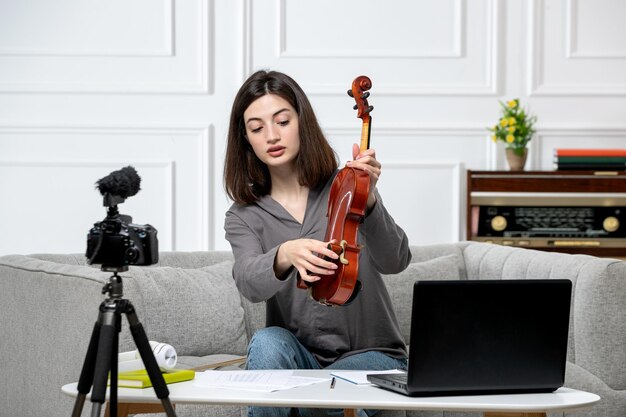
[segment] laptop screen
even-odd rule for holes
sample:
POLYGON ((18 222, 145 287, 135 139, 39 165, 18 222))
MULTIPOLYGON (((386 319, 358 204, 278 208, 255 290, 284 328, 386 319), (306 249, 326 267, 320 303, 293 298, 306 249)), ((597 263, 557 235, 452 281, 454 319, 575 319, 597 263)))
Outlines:
POLYGON ((567 351, 571 290, 571 280, 519 280, 455 281, 417 281, 414 286, 409 363, 408 385, 409 391, 522 391, 553 390, 563 385, 567 351))

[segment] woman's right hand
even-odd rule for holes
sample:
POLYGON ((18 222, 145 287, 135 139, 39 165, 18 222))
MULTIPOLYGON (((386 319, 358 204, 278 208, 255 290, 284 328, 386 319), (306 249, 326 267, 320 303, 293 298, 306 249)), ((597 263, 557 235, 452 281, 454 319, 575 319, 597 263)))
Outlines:
POLYGON ((325 242, 312 239, 297 239, 283 243, 278 249, 274 266, 275 272, 277 277, 282 276, 291 266, 295 267, 304 281, 313 282, 320 280, 320 275, 331 275, 338 266, 334 263, 323 258, 338 259, 338 255, 328 248, 329 244, 335 241, 325 242))

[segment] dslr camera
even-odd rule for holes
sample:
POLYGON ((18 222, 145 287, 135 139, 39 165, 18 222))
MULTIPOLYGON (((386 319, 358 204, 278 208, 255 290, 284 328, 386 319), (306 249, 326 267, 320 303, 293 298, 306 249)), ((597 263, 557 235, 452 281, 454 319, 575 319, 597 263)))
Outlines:
POLYGON ((101 264, 101 269, 107 271, 126 271, 129 265, 135 265, 142 266, 155 264, 158 260, 158 249, 157 230, 152 226, 148 224, 143 225, 133 224, 130 216, 119 213, 117 205, 123 203, 125 199, 136 194, 140 189, 140 183, 141 179, 133 167, 129 166, 112 173, 96 182, 96 186, 103 196, 103 206, 108 207, 106 219, 95 223, 88 233, 86 255, 89 264, 101 264))

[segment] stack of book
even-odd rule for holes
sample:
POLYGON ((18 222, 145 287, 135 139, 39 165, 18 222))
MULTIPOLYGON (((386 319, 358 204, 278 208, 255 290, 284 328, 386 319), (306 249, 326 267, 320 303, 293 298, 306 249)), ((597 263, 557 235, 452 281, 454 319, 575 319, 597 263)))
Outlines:
POLYGON ((626 170, 626 149, 563 149, 557 148, 554 152, 554 159, 555 169, 560 170, 584 170, 609 171, 626 170))

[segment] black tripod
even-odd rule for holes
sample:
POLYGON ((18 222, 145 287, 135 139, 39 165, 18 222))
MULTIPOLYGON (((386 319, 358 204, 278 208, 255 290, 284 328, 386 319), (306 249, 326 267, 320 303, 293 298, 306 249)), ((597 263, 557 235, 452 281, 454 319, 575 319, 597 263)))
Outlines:
POLYGON ((161 373, 142 325, 139 321, 134 308, 130 301, 122 298, 123 294, 123 284, 118 272, 128 271, 127 267, 113 268, 102 266, 102 270, 113 272, 109 282, 102 289, 103 294, 110 294, 100 305, 98 318, 93 330, 77 388, 78 394, 71 417, 80 417, 86 398, 93 384, 93 389, 91 397, 92 407, 91 417, 100 417, 101 408, 106 398, 107 381, 110 373, 110 417, 117 417, 118 356, 119 333, 121 329, 121 313, 125 314, 129 322, 131 334, 137 347, 155 391, 157 398, 159 398, 168 417, 176 417, 175 411, 168 397, 169 391, 161 373))

